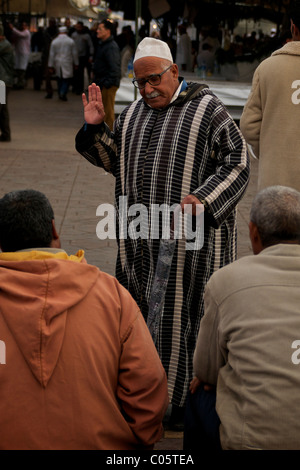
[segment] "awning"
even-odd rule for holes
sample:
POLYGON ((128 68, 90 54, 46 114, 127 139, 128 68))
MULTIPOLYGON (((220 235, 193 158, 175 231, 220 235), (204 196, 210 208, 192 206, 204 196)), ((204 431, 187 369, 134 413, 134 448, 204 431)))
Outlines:
POLYGON ((96 19, 98 18, 98 13, 91 8, 85 7, 83 2, 78 2, 79 8, 75 8, 76 2, 74 1, 70 2, 69 0, 7 0, 2 2, 2 13, 13 13, 34 14, 45 15, 48 17, 64 17, 68 16, 85 17, 96 19))
POLYGON ((83 7, 87 2, 82 2, 78 1, 78 2, 66 0, 47 0, 47 17, 54 17, 77 16, 82 16, 97 19, 98 17, 98 13, 88 7, 83 7), (76 8, 71 4, 75 5, 77 4, 80 8, 76 8))
POLYGON ((2 2, 1 9, 1 13, 18 13, 29 14, 32 12, 39 14, 45 14, 46 8, 47 0, 7 0, 2 2))

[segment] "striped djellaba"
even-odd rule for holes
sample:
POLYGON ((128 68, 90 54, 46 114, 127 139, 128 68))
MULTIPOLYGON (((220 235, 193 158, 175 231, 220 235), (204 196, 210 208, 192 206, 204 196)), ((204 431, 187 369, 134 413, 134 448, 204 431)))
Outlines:
MULTIPOLYGON (((171 404, 184 407, 189 384, 193 373, 192 366, 193 354, 201 318, 204 312, 203 295, 205 286, 212 273, 236 258, 236 208, 246 189, 249 179, 250 167, 246 144, 237 126, 220 100, 210 90, 196 83, 188 83, 187 89, 165 108, 160 110, 151 108, 141 99, 134 102, 126 108, 116 120, 113 134, 104 123, 98 126, 86 125, 77 133, 76 148, 87 160, 113 174, 116 178, 115 202, 118 215, 120 198, 126 195, 128 208, 135 204, 140 204, 147 208, 149 228, 151 224, 151 206, 166 204, 170 206, 180 203, 188 194, 193 194, 205 205, 204 230, 204 246, 199 250, 186 250, 186 241, 183 237, 177 240, 165 296, 163 308, 159 321, 156 346, 167 375, 171 404)), ((143 237, 129 237, 118 239, 118 252, 116 268, 116 277, 130 292, 138 304, 147 322, 149 302, 157 260, 160 240, 143 237)), ((134 218, 127 216, 127 228, 134 218)))

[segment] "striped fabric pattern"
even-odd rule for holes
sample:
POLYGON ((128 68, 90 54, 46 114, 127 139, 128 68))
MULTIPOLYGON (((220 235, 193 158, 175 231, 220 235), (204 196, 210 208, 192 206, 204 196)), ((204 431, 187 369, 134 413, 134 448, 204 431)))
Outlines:
MULTIPOLYGON (((80 129, 76 139, 76 149, 93 164, 113 173, 116 177, 115 202, 119 216, 119 196, 127 196, 128 208, 136 204, 143 204, 147 209, 147 219, 142 222, 150 227, 151 221, 151 206, 165 204, 171 205, 180 203, 186 195, 193 194, 205 204, 204 245, 200 250, 186 250, 186 241, 183 237, 177 241, 158 332, 157 349, 168 376, 169 393, 172 404, 184 406, 189 385, 192 375, 192 359, 201 318, 203 314, 203 296, 205 285, 214 271, 236 259, 236 207, 248 184, 250 169, 246 144, 237 126, 222 103, 208 88, 202 89, 195 83, 189 83, 187 90, 166 108, 159 110, 148 107, 142 99, 134 102, 125 109, 116 121, 113 134, 106 126, 88 126, 88 130, 80 129)), ((119 240, 116 277, 130 292, 140 307, 145 319, 147 319, 149 299, 157 261, 160 239, 143 238, 119 240)), ((139 214, 132 215, 127 215, 127 226, 138 221, 139 214)))

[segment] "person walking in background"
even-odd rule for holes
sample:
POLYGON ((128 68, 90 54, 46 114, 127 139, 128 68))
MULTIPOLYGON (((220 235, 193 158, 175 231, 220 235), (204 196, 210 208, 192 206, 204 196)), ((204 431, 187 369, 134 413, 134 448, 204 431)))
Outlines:
POLYGON ((105 121, 111 130, 113 129, 113 125, 115 118, 114 106, 115 104, 115 97, 120 84, 121 76, 121 56, 119 47, 114 38, 114 24, 109 20, 103 20, 98 24, 97 33, 98 42, 95 54, 93 69, 93 80, 101 89, 103 104, 105 112, 105 121))
POLYGON ((191 40, 187 32, 187 27, 184 23, 178 26, 179 36, 176 53, 176 62, 179 68, 179 72, 185 71, 186 72, 193 72, 192 44, 191 40))
POLYGON ((0 131, 1 129, 0 141, 5 142, 11 141, 11 135, 10 120, 8 106, 8 96, 10 91, 13 86, 14 82, 15 56, 13 47, 11 43, 7 40, 4 34, 4 29, 2 23, 0 23, 0 79, 5 85, 5 89, 1 89, 0 110, 0 131))
POLYGON ((93 84, 89 87, 88 99, 83 95, 85 124, 76 136, 76 148, 87 160, 111 173, 116 177, 115 196, 118 218, 117 227, 118 251, 116 271, 117 278, 131 293, 139 305, 146 321, 148 321, 149 307, 163 228, 152 211, 156 206, 169 208, 191 206, 194 215, 204 210, 204 238, 202 247, 188 247, 185 236, 177 240, 172 262, 161 316, 158 320, 156 346, 168 376, 169 393, 172 406, 171 422, 167 424, 174 429, 182 429, 186 396, 192 375, 192 359, 201 317, 203 313, 203 293, 204 287, 211 274, 220 267, 234 260, 236 256, 236 206, 242 197, 249 181, 249 160, 246 143, 237 126, 220 100, 206 87, 198 83, 188 83, 180 77, 167 43, 158 39, 146 37, 138 45, 134 59, 134 85, 139 89, 141 98, 125 108, 116 121, 113 133, 104 122, 105 111, 103 107, 100 88, 93 84), (147 226, 157 229, 158 236, 151 237, 150 231, 141 233, 137 236, 129 236, 132 218, 129 212, 125 214, 120 204, 124 197, 129 208, 143 207, 148 214, 147 226))
POLYGON ((92 65, 93 58, 94 54, 94 47, 92 39, 90 34, 88 30, 84 26, 83 22, 79 21, 74 28, 76 29, 71 35, 71 37, 74 41, 76 45, 78 55, 79 65, 74 74, 73 83, 73 92, 79 96, 84 90, 84 77, 85 69, 89 70, 89 64, 92 65))
POLYGON ((67 29, 64 25, 59 28, 59 36, 53 40, 50 46, 48 65, 51 73, 56 74, 57 78, 59 99, 63 101, 67 101, 67 95, 71 80, 74 74, 74 68, 78 67, 79 62, 78 55, 75 43, 67 34, 67 29))
MULTIPOLYGON (((198 72, 201 72, 201 68, 202 70, 204 75, 209 74, 207 75, 212 75, 214 71, 214 67, 215 57, 213 53, 212 54, 212 49, 210 45, 208 43, 204 43, 202 48, 202 52, 198 54, 196 59, 196 63, 198 70, 198 72)), ((204 76, 200 78, 205 78, 204 76)))
POLYGON ((121 78, 128 76, 128 67, 130 62, 132 62, 134 53, 135 45, 135 36, 132 30, 131 25, 124 25, 120 34, 116 36, 116 41, 120 49, 121 55, 121 78))
POLYGON ((51 42, 57 37, 59 33, 55 18, 49 18, 49 26, 46 28, 44 37, 45 39, 45 47, 42 54, 42 65, 45 77, 46 93, 45 99, 51 99, 53 96, 53 89, 51 79, 52 79, 52 75, 50 72, 48 65, 49 55, 51 42))
POLYGON ((53 209, 45 195, 35 190, 21 190, 5 194, 0 201, 0 285, 0 345, 5 352, 0 357, 0 450, 132 450, 151 449, 162 434, 162 421, 168 402, 166 376, 149 332, 136 303, 126 289, 113 277, 88 264, 81 250, 74 255, 69 255, 62 249, 55 225, 53 209))
POLYGON ((259 160, 258 165, 258 189, 277 184, 285 185, 300 190, 300 161, 299 157, 300 137, 298 124, 300 107, 300 86, 298 69, 300 65, 300 1, 296 0, 290 4, 289 14, 291 25, 292 41, 287 42, 284 46, 274 52, 258 66, 254 73, 251 92, 244 108, 240 121, 240 128, 247 142, 251 146, 255 155, 259 160))
POLYGON ((22 22, 19 30, 11 24, 9 26, 11 30, 11 39, 15 49, 15 60, 16 82, 13 88, 19 89, 23 89, 26 84, 26 71, 28 66, 29 58, 31 51, 31 34, 29 30, 28 24, 26 22, 22 22))
POLYGON ((201 321, 194 357, 194 371, 196 378, 191 385, 191 393, 188 398, 184 438, 184 451, 205 451, 221 448, 227 450, 300 450, 300 415, 298 403, 300 380, 299 370, 300 286, 300 193, 292 188, 280 186, 271 186, 260 191, 254 199, 250 214, 249 233, 254 255, 241 258, 213 274, 207 284, 205 292, 205 314, 201 321), (212 388, 216 389, 216 410, 214 404, 215 394, 212 388))

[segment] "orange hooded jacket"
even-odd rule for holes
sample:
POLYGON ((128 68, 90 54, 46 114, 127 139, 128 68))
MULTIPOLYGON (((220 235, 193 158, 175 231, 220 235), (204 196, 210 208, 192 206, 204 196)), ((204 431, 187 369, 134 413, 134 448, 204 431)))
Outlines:
POLYGON ((166 376, 146 325, 137 305, 125 288, 121 286, 115 278, 86 263, 83 251, 69 257, 65 252, 50 253, 45 250, 0 254, 0 449, 86 449, 121 450, 151 448, 162 435, 162 420, 168 404, 166 376))

